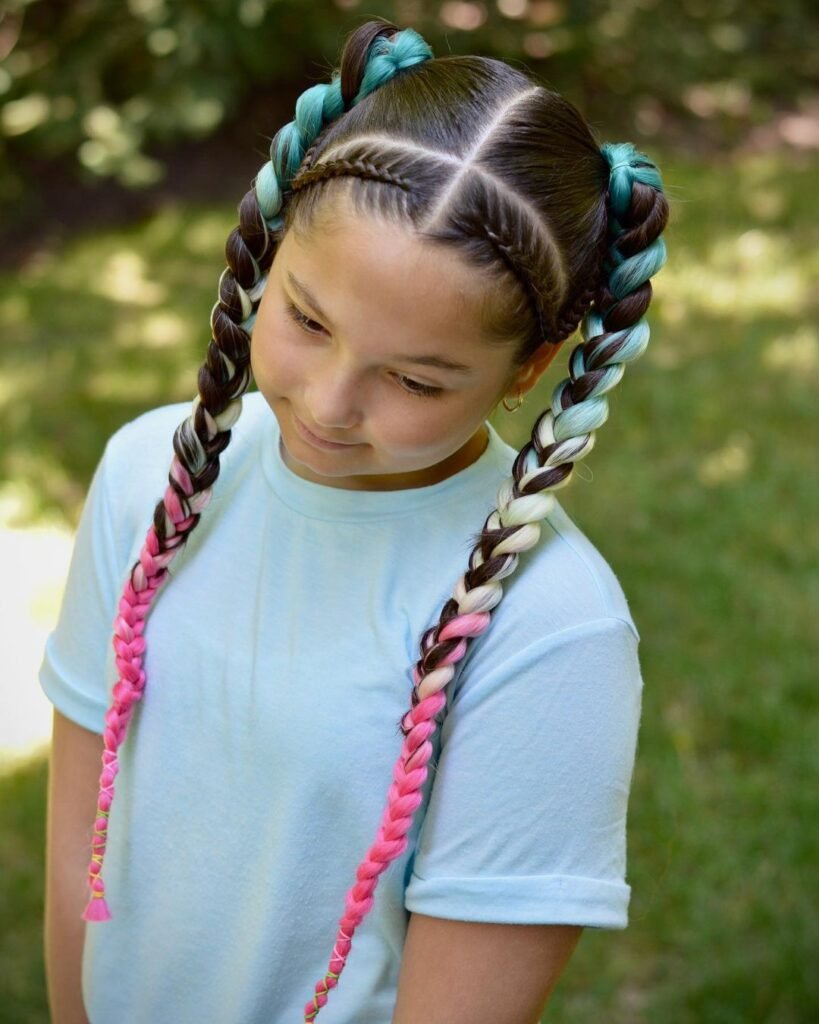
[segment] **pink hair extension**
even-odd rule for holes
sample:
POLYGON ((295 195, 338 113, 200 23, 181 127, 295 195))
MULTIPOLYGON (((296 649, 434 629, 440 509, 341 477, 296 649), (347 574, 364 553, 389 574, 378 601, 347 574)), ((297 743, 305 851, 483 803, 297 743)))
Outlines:
MULTIPOLYGON (((335 987, 345 966, 355 930, 372 907, 378 877, 406 848, 413 815, 422 800, 421 790, 428 775, 427 765, 433 749, 429 739, 438 727, 435 718, 447 703, 443 690, 454 676, 454 665, 465 656, 469 640, 483 633, 490 624, 490 611, 500 602, 503 593, 500 580, 516 570, 519 553, 537 545, 541 532, 540 522, 554 506, 554 497, 547 493, 520 494, 513 479, 506 479, 498 490, 498 508, 489 515, 486 525, 499 530, 502 538, 492 549, 491 558, 504 557, 502 565, 488 582, 468 589, 463 575, 453 589, 460 613, 448 619, 445 625, 428 630, 421 643, 428 653, 442 641, 456 644, 427 671, 426 656, 412 669, 419 702, 401 718, 406 731, 404 743, 393 772, 394 781, 389 790, 386 807, 376 839, 356 871, 357 882, 349 889, 327 973, 315 985, 313 997, 304 1006, 304 1022, 312 1022, 326 1003, 330 989, 335 987)), ((552 446, 545 465, 523 475, 518 486, 523 486, 566 458, 567 444, 555 442, 552 410, 548 410, 540 417, 536 428, 544 442, 552 446)), ((594 434, 568 440, 575 459, 584 457, 594 446, 594 434)), ((475 548, 469 561, 472 571, 484 563, 479 549, 475 548)), ((554 481, 553 490, 567 485, 571 472, 554 481)))
MULTIPOLYGON (((407 714, 413 722, 393 771, 394 783, 389 787, 387 804, 376 838, 356 872, 357 881, 346 896, 346 912, 339 921, 339 929, 328 971, 316 984, 314 997, 304 1006, 305 1022, 313 1021, 321 1008, 327 1002, 329 989, 335 987, 346 963, 355 930, 372 907, 378 878, 388 865, 405 851, 408 843, 406 835, 411 827, 413 816, 422 800, 421 790, 427 777, 427 765, 433 749, 429 739, 437 727, 433 719, 444 707, 447 698, 441 691, 454 675, 453 665, 463 657, 467 649, 467 637, 479 636, 489 626, 490 616, 484 611, 453 618, 440 632, 441 640, 458 639, 457 646, 441 662, 442 667, 426 676, 421 686, 422 701, 407 714)), ((416 686, 420 678, 416 667, 415 674, 416 686)))
MULTIPOLYGON (((113 643, 119 678, 112 691, 113 703, 105 715, 106 727, 103 734, 102 768, 88 876, 91 896, 82 917, 86 922, 111 920, 102 873, 110 809, 115 793, 114 780, 118 772, 118 749, 124 741, 134 706, 142 697, 146 680, 142 659, 146 644, 143 636, 147 615, 158 590, 167 574, 167 568, 210 500, 213 491, 209 488, 196 493, 189 475, 175 454, 170 469, 170 476, 187 498, 181 499, 169 482, 163 497, 168 550, 161 554, 154 524, 149 528, 144 545, 125 585, 114 624, 113 643)), ((218 419, 226 424, 238 416, 238 409, 229 407, 218 419)), ((218 429, 227 429, 207 414, 208 429, 214 434, 218 429)), ((194 414, 200 400, 194 399, 194 414)))

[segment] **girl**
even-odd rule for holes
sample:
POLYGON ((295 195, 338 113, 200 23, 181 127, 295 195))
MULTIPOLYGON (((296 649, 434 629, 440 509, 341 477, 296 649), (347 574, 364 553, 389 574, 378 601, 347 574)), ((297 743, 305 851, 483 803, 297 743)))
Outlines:
POLYGON ((330 84, 308 88, 241 204, 211 318, 212 334, 194 402, 150 410, 112 435, 96 471, 81 520, 58 626, 47 642, 40 683, 56 707, 49 812, 46 937, 50 991, 57 1024, 86 1012, 94 1024, 313 1021, 326 1003, 326 1024, 534 1024, 584 927, 626 927, 625 822, 642 696, 637 632, 617 577, 554 499, 608 416, 607 396, 648 343, 649 278, 663 265, 667 206, 657 168, 629 144, 599 146, 574 106, 503 62, 479 57, 434 57, 418 33, 375 19, 352 31, 330 84), (504 443, 487 420, 499 401, 514 410, 582 320, 583 340, 519 454, 504 443), (78 850, 90 842, 89 903, 81 916, 78 850), (151 519, 145 511, 168 479, 151 519))

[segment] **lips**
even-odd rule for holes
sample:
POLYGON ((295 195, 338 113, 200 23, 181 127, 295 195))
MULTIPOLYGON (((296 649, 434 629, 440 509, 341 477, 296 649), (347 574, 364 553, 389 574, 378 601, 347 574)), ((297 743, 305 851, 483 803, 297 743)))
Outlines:
POLYGON ((302 435, 307 440, 329 448, 342 448, 355 446, 358 442, 340 442, 327 439, 315 433, 311 430, 293 413, 293 418, 297 428, 302 435))

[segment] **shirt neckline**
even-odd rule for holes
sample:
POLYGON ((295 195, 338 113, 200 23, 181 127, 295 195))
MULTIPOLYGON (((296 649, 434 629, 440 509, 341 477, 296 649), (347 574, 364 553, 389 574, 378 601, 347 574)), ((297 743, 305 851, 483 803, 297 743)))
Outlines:
POLYGON ((489 421, 485 421, 489 436, 488 444, 476 461, 442 481, 423 487, 385 491, 364 491, 333 487, 304 479, 292 471, 283 460, 280 449, 280 429, 277 419, 265 402, 265 412, 260 454, 263 471, 269 486, 283 504, 307 517, 331 521, 363 521, 408 516, 420 510, 446 504, 454 495, 478 498, 481 494, 485 499, 487 486, 499 484, 501 479, 508 474, 508 447, 489 421))

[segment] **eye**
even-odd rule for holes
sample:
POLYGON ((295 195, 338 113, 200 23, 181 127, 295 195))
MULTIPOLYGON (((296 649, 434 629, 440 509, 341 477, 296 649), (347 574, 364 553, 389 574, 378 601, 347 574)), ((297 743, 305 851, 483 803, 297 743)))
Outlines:
POLYGON ((309 333, 314 334, 322 333, 324 329, 322 325, 306 316, 304 313, 291 303, 287 301, 285 308, 287 314, 296 324, 309 333))
POLYGON ((404 390, 411 394, 426 397, 435 397, 439 396, 443 393, 444 389, 427 385, 400 374, 395 377, 401 384, 404 390))
MULTIPOLYGON (((427 385, 401 374, 396 374, 395 378, 399 383, 403 390, 412 395, 423 397, 436 397, 444 393, 444 388, 427 385)), ((303 330, 311 334, 322 334, 325 330, 321 324, 307 316, 288 300, 285 305, 286 314, 303 330)))

